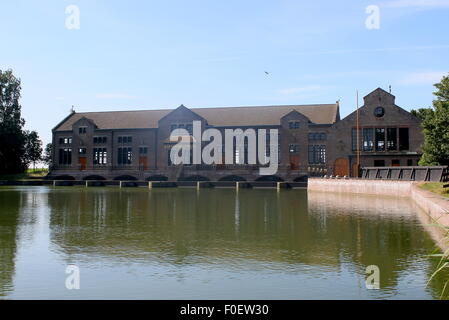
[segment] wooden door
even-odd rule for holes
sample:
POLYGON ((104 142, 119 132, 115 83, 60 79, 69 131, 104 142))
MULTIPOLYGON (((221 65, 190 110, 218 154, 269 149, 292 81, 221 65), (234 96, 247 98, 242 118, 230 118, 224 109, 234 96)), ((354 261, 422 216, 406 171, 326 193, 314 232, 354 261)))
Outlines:
POLYGON ((148 160, 147 156, 140 156, 139 159, 139 166, 144 170, 148 170, 148 160))
POLYGON ((300 163, 299 158, 299 156, 297 155, 290 155, 290 164, 291 170, 298 170, 299 168, 300 163))
POLYGON ((79 157, 79 160, 80 170, 84 171, 85 169, 86 171, 87 158, 85 157, 79 157))
POLYGON ((349 176, 349 160, 346 158, 339 158, 335 160, 334 167, 334 175, 343 177, 344 176, 349 176))

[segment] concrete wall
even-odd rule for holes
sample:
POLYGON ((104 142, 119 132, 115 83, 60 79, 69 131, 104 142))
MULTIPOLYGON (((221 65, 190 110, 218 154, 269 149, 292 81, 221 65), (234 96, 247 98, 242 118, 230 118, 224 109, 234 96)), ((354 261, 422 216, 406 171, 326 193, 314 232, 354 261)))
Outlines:
POLYGON ((435 222, 447 227, 449 227, 449 199, 443 197, 420 188, 419 185, 422 183, 410 181, 396 181, 374 180, 348 179, 330 179, 310 178, 308 181, 308 191, 317 191, 337 193, 360 194, 407 197, 411 198, 415 204, 425 212, 435 222))
POLYGON ((413 181, 397 181, 375 180, 345 179, 331 179, 309 178, 308 183, 308 190, 315 191, 335 192, 352 193, 364 194, 381 195, 391 195, 405 197, 410 196, 413 181))
POLYGON ((413 183, 410 196, 418 207, 419 207, 424 211, 436 222, 442 225, 449 227, 449 199, 438 195, 428 191, 422 189, 418 186, 422 183, 413 183))

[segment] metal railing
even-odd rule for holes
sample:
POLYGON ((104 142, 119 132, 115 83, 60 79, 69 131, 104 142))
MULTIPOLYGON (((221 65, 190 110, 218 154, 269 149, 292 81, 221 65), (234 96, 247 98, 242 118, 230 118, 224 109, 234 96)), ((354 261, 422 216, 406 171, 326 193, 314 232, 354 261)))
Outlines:
POLYGON ((366 167, 362 168, 361 177, 363 179, 371 179, 392 180, 415 181, 427 181, 444 182, 448 177, 448 167, 444 166, 411 166, 409 167, 366 167))

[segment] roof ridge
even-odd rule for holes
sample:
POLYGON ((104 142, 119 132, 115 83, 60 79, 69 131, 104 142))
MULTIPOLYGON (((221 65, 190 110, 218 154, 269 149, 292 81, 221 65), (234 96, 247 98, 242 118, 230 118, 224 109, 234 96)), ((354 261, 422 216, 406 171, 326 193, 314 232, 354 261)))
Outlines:
MULTIPOLYGON (((259 106, 261 105, 238 106, 233 106, 211 107, 187 107, 188 109, 192 109, 196 110, 200 109, 204 110, 205 109, 218 109, 253 108, 262 108, 285 107, 302 107, 325 106, 336 106, 336 103, 328 103, 324 104, 299 104, 277 105, 267 105, 259 106)), ((75 112, 78 114, 101 113, 122 112, 137 112, 160 111, 172 111, 177 109, 152 109, 130 110, 113 110, 97 111, 75 112)))
POLYGON ((114 110, 96 111, 77 112, 75 113, 77 114, 81 114, 98 113, 102 113, 121 112, 137 112, 156 111, 172 111, 175 109, 143 109, 141 110, 114 110))

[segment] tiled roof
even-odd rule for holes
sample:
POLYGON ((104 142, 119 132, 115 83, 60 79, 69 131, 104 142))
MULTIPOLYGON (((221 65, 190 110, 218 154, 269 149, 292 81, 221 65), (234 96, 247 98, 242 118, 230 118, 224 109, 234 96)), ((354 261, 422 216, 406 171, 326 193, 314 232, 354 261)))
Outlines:
MULTIPOLYGON (((294 110, 298 111, 310 119, 312 123, 321 124, 332 124, 337 120, 338 114, 338 104, 321 104, 317 105, 292 105, 270 106, 248 107, 230 107, 208 108, 191 108, 190 110, 205 118, 209 125, 216 126, 247 126, 270 125, 279 125, 282 117, 294 110)), ((72 130, 72 125, 77 121, 83 117, 94 121, 99 129, 122 129, 145 128, 157 128, 159 120, 174 110, 166 109, 161 110, 119 111, 74 113, 56 127, 56 131, 72 130)))

